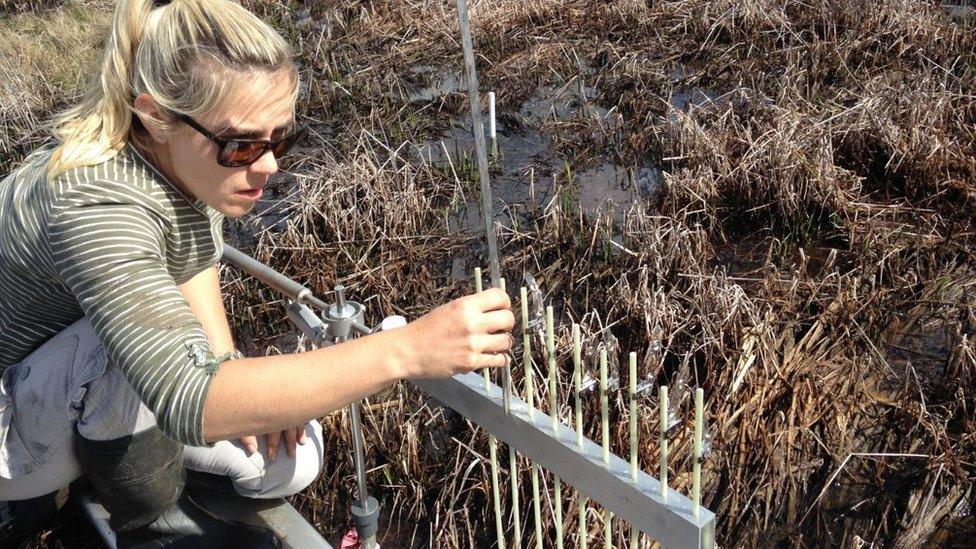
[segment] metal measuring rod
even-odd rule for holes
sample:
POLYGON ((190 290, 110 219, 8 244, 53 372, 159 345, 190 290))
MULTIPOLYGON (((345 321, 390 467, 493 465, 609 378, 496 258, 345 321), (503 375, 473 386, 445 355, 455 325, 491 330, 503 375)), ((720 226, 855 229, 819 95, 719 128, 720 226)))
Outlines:
MULTIPOLYGON (((367 335, 376 331, 396 328, 406 324, 405 318, 399 316, 387 317, 377 328, 369 329, 364 323, 365 307, 360 303, 346 299, 344 286, 336 285, 334 289, 335 303, 328 304, 314 297, 309 289, 293 281, 271 268, 229 246, 224 246, 223 259, 282 292, 289 298, 287 309, 288 317, 311 341, 315 347, 323 347, 344 342, 357 335, 367 335), (322 312, 318 315, 311 307, 318 308, 322 312)), ((376 537, 380 508, 377 500, 369 495, 367 486, 360 407, 360 401, 355 401, 349 406, 355 466, 358 489, 358 498, 351 506, 351 512, 361 548, 370 549, 377 547, 376 537)))

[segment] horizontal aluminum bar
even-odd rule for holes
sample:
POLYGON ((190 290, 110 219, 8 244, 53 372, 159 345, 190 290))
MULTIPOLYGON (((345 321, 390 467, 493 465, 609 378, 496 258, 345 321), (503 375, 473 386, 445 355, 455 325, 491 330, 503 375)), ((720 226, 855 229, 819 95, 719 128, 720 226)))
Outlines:
POLYGON ((564 481, 652 538, 673 549, 711 549, 714 545, 714 513, 702 507, 698 517, 693 516, 691 500, 669 487, 666 500, 660 496, 660 485, 657 479, 640 470, 636 482, 631 480, 629 463, 612 453, 608 464, 603 463, 601 446, 584 437, 582 447, 577 446, 576 430, 561 424, 557 432, 552 432, 550 416, 537 409, 531 418, 526 403, 512 394, 510 414, 504 414, 502 388, 492 383, 486 392, 484 378, 475 372, 441 379, 420 379, 411 381, 420 389, 447 407, 452 409, 507 443, 534 462, 554 473, 564 481))
POLYGON ((281 273, 228 245, 224 245, 222 259, 260 280, 284 294, 291 299, 311 306, 324 311, 328 307, 324 302, 314 296, 308 288, 287 277, 281 273))

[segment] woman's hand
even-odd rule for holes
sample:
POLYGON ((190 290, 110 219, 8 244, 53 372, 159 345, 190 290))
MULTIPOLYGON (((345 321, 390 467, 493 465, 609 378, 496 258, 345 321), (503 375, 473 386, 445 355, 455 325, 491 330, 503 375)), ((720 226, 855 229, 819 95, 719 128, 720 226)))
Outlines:
POLYGON ((487 367, 502 367, 510 360, 508 353, 514 341, 511 334, 515 321, 508 295, 500 289, 490 289, 483 292, 463 297, 441 306, 406 326, 395 331, 404 335, 408 358, 403 365, 405 378, 443 377, 487 367))
MULTIPOLYGON (((295 459, 297 444, 305 444, 307 436, 304 424, 296 428, 274 433, 270 433, 266 435, 267 449, 267 458, 269 463, 274 462, 276 456, 281 442, 282 438, 285 440, 286 452, 289 457, 295 459)), ((249 436, 239 439, 249 456, 258 451, 259 448, 256 436, 249 436)))

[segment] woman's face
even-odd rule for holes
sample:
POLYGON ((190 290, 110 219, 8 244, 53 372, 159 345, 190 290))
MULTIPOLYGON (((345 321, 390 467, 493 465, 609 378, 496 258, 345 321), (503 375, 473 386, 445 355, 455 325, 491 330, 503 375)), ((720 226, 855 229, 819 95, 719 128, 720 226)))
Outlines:
MULTIPOLYGON (((225 167, 217 163, 219 145, 185 123, 177 121, 175 129, 166 133, 152 132, 155 139, 153 143, 153 152, 159 168, 184 192, 214 208, 229 218, 239 217, 252 209, 258 200, 270 176, 278 171, 278 164, 271 151, 266 151, 254 164, 238 167, 225 167)), ((257 73, 241 80, 242 84, 222 105, 206 114, 193 119, 218 138, 279 139, 286 132, 292 129, 294 106, 289 74, 283 72, 273 74, 257 73)))

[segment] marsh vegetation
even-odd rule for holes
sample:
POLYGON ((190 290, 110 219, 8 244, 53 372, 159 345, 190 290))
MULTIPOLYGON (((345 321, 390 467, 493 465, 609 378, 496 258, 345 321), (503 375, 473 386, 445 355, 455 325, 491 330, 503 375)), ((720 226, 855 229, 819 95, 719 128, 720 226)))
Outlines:
MULTIPOLYGON (((705 505, 715 511, 721 546, 910 546, 964 543, 975 529, 976 421, 976 34, 972 21, 950 18, 937 2, 890 0, 840 2, 783 0, 711 1, 473 0, 470 5, 481 86, 498 94, 499 152, 492 169, 503 272, 513 295, 528 272, 555 308, 564 390, 560 414, 569 422, 570 323, 583 325, 584 359, 591 364, 602 347, 618 365, 637 351, 640 377, 670 385, 674 418, 684 425, 692 420, 692 387, 705 388, 709 450, 703 469, 705 505)), ((376 322, 390 313, 413 317, 472 288, 471 271, 486 264, 455 6, 444 0, 296 2, 245 1, 284 33, 296 47, 304 88, 298 111, 313 130, 253 215, 226 224, 227 241, 327 296, 333 283, 342 282, 376 322)), ((364 409, 371 488, 383 504, 385 545, 459 547, 493 545, 486 434, 402 383, 369 399, 364 409)), ((0 173, 43 139, 38 123, 66 100, 93 60, 108 7, 104 2, 22 4, 0 19, 0 173)), ((223 273, 226 304, 242 349, 249 354, 288 352, 305 346, 286 321, 279 295, 227 268, 223 273)), ((325 533, 342 532, 354 482, 347 415, 342 410, 323 418, 329 461, 317 484, 294 501, 325 533)), ((653 472, 657 462, 656 399, 648 398, 640 407, 641 466, 653 472)), ((672 486, 690 491, 690 430, 678 429, 672 444, 672 486)), ((623 397, 611 401, 617 454, 626 454, 628 428, 623 397)), ((523 544, 533 543, 525 462, 521 467, 523 544)), ((597 402, 587 402, 587 433, 596 438, 597 402)), ((592 507, 591 544, 603 539, 598 510, 592 507)), ((553 535, 550 495, 543 512, 547 547, 553 535)), ((564 513, 569 544, 579 532, 575 513, 564 513)), ((623 546, 628 530, 621 524, 614 529, 614 545, 623 546)), ((564 508, 578 496, 564 489, 564 508)))

